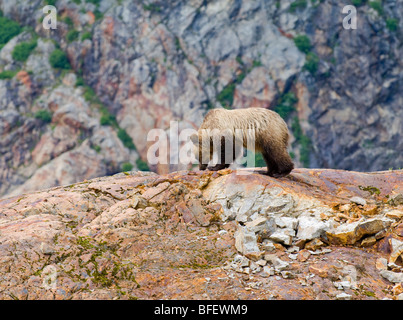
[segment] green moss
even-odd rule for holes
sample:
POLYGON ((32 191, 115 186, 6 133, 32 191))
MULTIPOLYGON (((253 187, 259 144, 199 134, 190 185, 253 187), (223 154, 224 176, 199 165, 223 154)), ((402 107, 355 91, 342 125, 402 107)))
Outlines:
POLYGON ((377 194, 375 195, 379 195, 380 194, 380 190, 377 188, 373 186, 366 186, 366 187, 359 185, 359 189, 365 191, 369 192, 372 195, 377 194))
POLYGON ((15 21, 2 16, 0 18, 0 45, 2 44, 6 44, 9 40, 20 33, 22 29, 21 28, 19 24, 15 21))
POLYGON ((91 242, 91 239, 87 237, 82 236, 78 236, 77 241, 77 245, 81 246, 83 249, 88 250, 94 248, 94 246, 91 242))
POLYGON ((362 292, 363 294, 369 297, 376 297, 375 293, 370 291, 365 290, 365 291, 362 292))
POLYGON ((71 69, 71 68, 70 64, 66 55, 63 51, 59 49, 55 49, 51 54, 49 58, 49 61, 51 65, 53 68, 64 69, 71 69))
POLYGON ((307 54, 311 49, 311 45, 310 40, 307 35, 299 35, 294 37, 294 42, 297 48, 302 52, 307 54))
POLYGON ((37 44, 37 40, 35 39, 29 42, 24 42, 17 44, 14 48, 12 52, 12 56, 14 60, 22 62, 25 62, 28 58, 32 51, 36 48, 37 44))
MULTIPOLYGON (((103 287, 109 287, 114 286, 119 289, 119 281, 132 281, 139 289, 139 285, 134 277, 133 264, 129 263, 122 263, 118 258, 116 251, 119 244, 111 245, 103 241, 98 242, 92 238, 79 236, 77 239, 78 250, 79 248, 78 256, 85 254, 90 254, 88 261, 84 261, 79 258, 78 261, 79 270, 69 269, 71 270, 64 270, 62 265, 61 268, 70 277, 76 281, 85 282, 85 278, 81 276, 83 271, 87 274, 93 283, 103 287), (97 258, 102 258, 105 262, 100 266, 97 258), (108 261, 105 261, 104 255, 108 256, 108 261)), ((62 261, 66 257, 62 257, 57 260, 62 261)))

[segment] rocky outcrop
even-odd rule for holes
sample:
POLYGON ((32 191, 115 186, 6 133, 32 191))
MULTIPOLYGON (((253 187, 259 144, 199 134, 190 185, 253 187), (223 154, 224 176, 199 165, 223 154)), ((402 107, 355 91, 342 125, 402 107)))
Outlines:
MULTIPOLYGON (((316 1, 168 1, 141 2, 108 0, 96 1, 53 1, 58 11, 58 29, 45 31, 42 26, 44 1, 16 1, 0 0, 0 9, 5 16, 28 28, 9 40, 0 50, 0 71, 20 71, 13 78, 0 79, 0 194, 16 194, 42 186, 54 186, 122 171, 122 166, 137 168, 146 162, 147 134, 151 128, 161 128, 169 132, 170 121, 179 121, 179 129, 198 128, 207 109, 218 107, 244 108, 255 106, 275 109, 286 119, 292 133, 290 151, 298 167, 319 167, 365 171, 387 170, 401 168, 403 149, 402 138, 402 78, 402 3, 398 1, 376 2, 361 1, 357 7, 358 25, 356 30, 343 29, 342 3, 336 0, 316 1), (15 45, 37 38, 37 45, 25 62, 17 61, 11 56, 15 45), (50 65, 49 58, 56 47, 66 53, 71 69, 67 73, 50 65), (35 117, 38 110, 46 110, 54 115, 48 124, 35 117), (131 137, 132 144, 120 144, 116 137, 122 129, 131 137), (294 40, 306 35, 305 42, 296 46, 294 40), (47 172, 59 172, 51 176, 47 172)), ((175 165, 150 167, 162 174, 186 168, 175 165)))
POLYGON ((402 299, 403 251, 403 203, 399 202, 403 193, 403 171, 364 173, 335 170, 318 170, 296 169, 288 177, 276 179, 264 175, 257 169, 243 169, 238 171, 198 172, 180 171, 165 175, 133 171, 109 177, 99 178, 0 200, 0 299, 244 299, 402 299))

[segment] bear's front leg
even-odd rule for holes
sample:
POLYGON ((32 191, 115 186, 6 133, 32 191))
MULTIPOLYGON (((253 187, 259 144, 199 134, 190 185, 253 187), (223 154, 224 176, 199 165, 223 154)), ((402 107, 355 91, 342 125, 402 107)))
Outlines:
POLYGON ((199 164, 199 170, 203 171, 206 170, 208 165, 206 164, 199 164))

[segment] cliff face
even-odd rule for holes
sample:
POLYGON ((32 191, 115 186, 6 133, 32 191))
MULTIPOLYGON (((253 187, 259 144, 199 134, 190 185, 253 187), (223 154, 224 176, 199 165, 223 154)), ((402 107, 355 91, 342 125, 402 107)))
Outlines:
MULTIPOLYGON (((287 121, 292 133, 290 150, 298 166, 335 168, 364 171, 384 170, 402 167, 403 144, 402 73, 402 43, 403 3, 399 1, 375 2, 360 1, 358 7, 358 25, 356 30, 343 30, 342 4, 338 1, 173 1, 138 2, 105 0, 99 1, 49 1, 57 7, 58 25, 57 30, 45 30, 42 26, 44 1, 0 1, 0 7, 4 16, 26 27, 5 43, 0 50, 0 71, 14 71, 15 75, 0 78, 0 194, 17 194, 42 187, 61 185, 118 172, 125 168, 144 168, 147 146, 146 135, 152 127, 168 130, 172 120, 179 121, 179 128, 198 128, 207 109, 217 107, 245 108, 255 106, 271 108, 279 112, 287 121), (12 54, 16 45, 36 39, 37 44, 24 61, 12 54), (68 58, 68 64, 50 63, 53 52, 60 49, 68 58)), ((178 165, 150 167, 160 173, 184 169, 178 165)))
POLYGON ((274 179, 255 171, 243 169, 242 176, 231 170, 216 172, 176 172, 166 175, 135 172, 91 180, 6 199, 0 200, 0 299, 272 299, 403 299, 403 221, 403 171, 366 174, 346 171, 296 169, 288 178, 274 179))

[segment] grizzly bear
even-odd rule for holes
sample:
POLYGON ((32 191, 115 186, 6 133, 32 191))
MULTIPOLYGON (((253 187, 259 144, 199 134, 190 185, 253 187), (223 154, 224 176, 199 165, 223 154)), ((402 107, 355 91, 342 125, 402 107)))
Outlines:
POLYGON ((269 176, 276 177, 281 177, 290 173, 293 169, 294 165, 287 149, 289 135, 287 126, 285 122, 276 112, 263 108, 247 108, 230 110, 224 109, 214 109, 209 111, 206 116, 196 135, 191 136, 191 140, 195 147, 194 149, 195 157, 199 162, 199 169, 204 171, 214 155, 218 153, 218 161, 216 165, 207 169, 215 171, 228 168, 241 153, 237 154, 235 146, 237 142, 246 149, 250 140, 254 144, 255 152, 261 152, 267 165, 267 172, 269 176))

